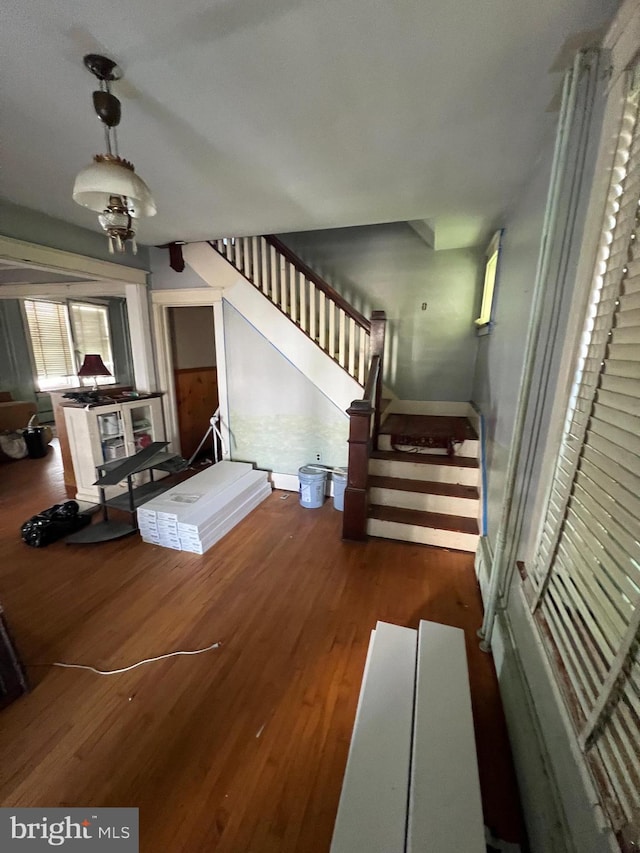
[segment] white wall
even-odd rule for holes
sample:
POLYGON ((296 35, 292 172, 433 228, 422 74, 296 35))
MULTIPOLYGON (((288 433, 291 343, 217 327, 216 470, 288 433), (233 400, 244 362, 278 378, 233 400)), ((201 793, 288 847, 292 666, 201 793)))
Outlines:
POLYGON ((316 454, 320 453, 322 463, 342 467, 347 461, 348 418, 335 406, 265 338, 226 301, 224 309, 225 343, 229 397, 229 417, 232 440, 232 459, 256 463, 259 468, 286 474, 297 474, 298 467, 316 460, 316 454))
POLYGON ((478 249, 435 251, 429 248, 406 222, 280 235, 282 240, 366 316, 374 309, 386 310, 388 321, 389 348, 385 369, 385 381, 400 399, 467 401, 471 398, 477 344, 473 322, 479 309, 482 252, 478 249), (421 305, 426 302, 428 308, 424 312, 421 305))

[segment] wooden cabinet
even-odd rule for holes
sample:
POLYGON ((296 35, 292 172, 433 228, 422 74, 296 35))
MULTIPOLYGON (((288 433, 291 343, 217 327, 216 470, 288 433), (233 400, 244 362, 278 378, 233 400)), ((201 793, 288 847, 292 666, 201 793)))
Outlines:
MULTIPOLYGON (((165 440, 161 395, 152 397, 135 399, 129 401, 83 407, 71 405, 64 407, 65 422, 77 488, 76 499, 90 502, 98 502, 100 493, 94 484, 96 480, 96 467, 104 463, 132 455, 152 442, 165 440)), ((107 499, 117 496, 126 487, 126 483, 106 488, 107 499)), ((136 485, 141 484, 148 477, 148 473, 137 475, 136 485)))

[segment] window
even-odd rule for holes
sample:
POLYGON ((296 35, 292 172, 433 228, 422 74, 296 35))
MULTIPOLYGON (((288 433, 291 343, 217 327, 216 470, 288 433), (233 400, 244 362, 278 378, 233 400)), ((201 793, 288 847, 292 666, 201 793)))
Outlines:
MULTIPOLYGON (((77 371, 87 353, 99 353, 108 369, 113 373, 114 369, 108 317, 108 308, 104 305, 74 302, 59 302, 35 300, 24 300, 24 306, 32 352, 37 386, 40 391, 91 384, 93 380, 80 381, 77 371)), ((115 377, 101 377, 100 384, 115 383, 115 377)))
POLYGON ((534 591, 533 610, 575 727, 576 738, 597 783, 614 830, 638 838, 640 806, 640 241, 640 122, 637 91, 628 97, 621 126, 587 312, 559 450, 530 577, 534 591))
POLYGON ((490 242, 486 252, 486 259, 482 301, 480 315, 475 322, 476 326, 479 327, 479 333, 487 333, 490 329, 490 325, 492 318, 494 295, 501 249, 503 231, 500 230, 495 233, 490 242))

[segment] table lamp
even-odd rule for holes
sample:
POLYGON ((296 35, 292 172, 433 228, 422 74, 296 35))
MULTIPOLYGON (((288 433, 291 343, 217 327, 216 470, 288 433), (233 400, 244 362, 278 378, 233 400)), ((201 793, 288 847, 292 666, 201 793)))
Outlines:
POLYGON ((100 354, 86 354, 83 363, 78 372, 78 377, 93 377, 94 383, 93 390, 98 391, 97 376, 112 376, 112 374, 104 364, 100 354))

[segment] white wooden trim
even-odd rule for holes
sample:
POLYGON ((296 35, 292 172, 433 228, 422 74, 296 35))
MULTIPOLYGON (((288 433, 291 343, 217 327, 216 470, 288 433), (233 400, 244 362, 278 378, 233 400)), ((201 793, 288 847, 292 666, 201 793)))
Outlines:
MULTIPOLYGON (((626 97, 627 83, 625 75, 617 74, 614 86, 608 95, 597 157, 575 278, 576 283, 569 310, 564 342, 557 375, 555 396, 552 403, 542 466, 532 509, 529 541, 525 545, 523 556, 526 563, 532 564, 544 525, 548 496, 552 485, 554 469, 561 443, 568 402, 575 374, 576 364, 580 349, 588 305, 592 292, 594 271, 601 240, 603 211, 609 192, 611 174, 626 97)), ((635 16, 640 20, 640 5, 635 4, 635 16)), ((631 3, 626 3, 621 9, 619 15, 628 10, 631 3)))
POLYGON ((222 301, 222 288, 208 286, 203 288, 181 289, 150 291, 153 310, 154 338, 157 359, 158 379, 161 390, 165 390, 165 419, 167 426, 167 437, 173 450, 181 452, 175 387, 168 317, 168 309, 172 307, 196 306, 209 307, 213 309, 216 355, 216 366, 220 415, 220 429, 224 446, 223 458, 230 459, 231 438, 229 428, 228 392, 226 368, 226 357, 224 341, 224 319, 222 301))
POLYGON ((128 322, 129 326, 132 358, 137 390, 147 392, 156 390, 156 379, 151 332, 146 284, 126 284, 125 288, 126 292, 128 322))
POLYGON ((88 281, 84 282, 62 282, 38 284, 29 283, 21 284, 7 284, 0 285, 0 299, 49 298, 65 299, 70 298, 117 296, 122 297, 126 296, 127 283, 114 281, 88 281))
POLYGON ((413 734, 412 768, 407 831, 407 853, 429 850, 438 851, 464 851, 468 853, 486 853, 484 829, 464 635, 461 629, 422 620, 419 625, 416 694, 413 734))
MULTIPOLYGON (((416 630, 378 622, 370 642, 331 847, 331 853, 404 853, 416 660, 416 630)), ((433 848, 444 851, 447 847, 433 848)))
POLYGON ((270 476, 271 481, 275 489, 293 492, 299 492, 299 481, 297 475, 273 472, 272 472, 270 476))
POLYGON ((216 367, 218 387, 218 397, 220 413, 219 426, 223 444, 223 459, 231 459, 231 440, 229 406, 229 399, 226 360, 225 330, 223 304, 221 300, 216 300, 213 305, 216 355, 216 367))
MULTIPOLYGON (((297 475, 284 473, 270 472, 270 479, 275 489, 298 493, 299 491, 299 480, 297 475)), ((329 476, 326 481, 325 494, 328 497, 333 496, 333 482, 329 476)))
POLYGON ((175 386, 173 379, 173 362, 167 313, 163 305, 152 303, 152 311, 155 342, 157 357, 158 388, 166 393, 163 398, 163 408, 167 433, 166 437, 170 443, 169 448, 177 453, 181 453, 176 401, 175 386))
POLYGON ((146 284, 148 271, 96 259, 82 255, 15 239, 0 235, 0 259, 10 261, 12 265, 29 267, 62 274, 80 274, 92 279, 118 280, 134 284, 146 284))
POLYGON ((201 288, 179 289, 155 290, 150 291, 152 303, 161 306, 175 307, 213 305, 222 299, 223 289, 203 285, 201 288))

